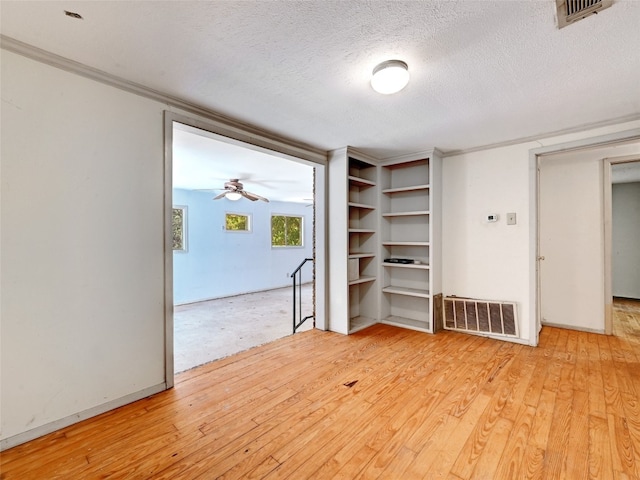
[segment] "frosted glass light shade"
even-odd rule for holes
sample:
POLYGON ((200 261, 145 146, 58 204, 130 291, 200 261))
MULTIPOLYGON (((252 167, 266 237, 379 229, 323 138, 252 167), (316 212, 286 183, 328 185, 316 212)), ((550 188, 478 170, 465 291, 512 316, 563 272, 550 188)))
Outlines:
POLYGON ((225 197, 230 200, 235 201, 239 200, 242 196, 240 193, 236 192, 230 192, 226 194, 225 197))
POLYGON ((371 81, 372 88, 377 92, 383 94, 391 94, 396 93, 403 89, 408 83, 410 78, 407 64, 399 60, 390 60, 381 63, 374 68, 371 81))

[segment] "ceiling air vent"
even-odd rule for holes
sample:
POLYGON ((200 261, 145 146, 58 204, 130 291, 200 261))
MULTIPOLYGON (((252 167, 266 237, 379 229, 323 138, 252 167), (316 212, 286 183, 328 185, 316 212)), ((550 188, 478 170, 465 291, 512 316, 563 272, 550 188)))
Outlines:
POLYGON ((609 7, 612 5, 613 0, 556 0, 558 23, 558 28, 562 28, 568 25, 609 7))

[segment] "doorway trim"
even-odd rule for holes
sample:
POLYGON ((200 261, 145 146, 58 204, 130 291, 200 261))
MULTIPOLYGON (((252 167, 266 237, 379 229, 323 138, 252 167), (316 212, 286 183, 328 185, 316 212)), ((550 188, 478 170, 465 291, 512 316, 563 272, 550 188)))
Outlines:
POLYGON ((167 389, 174 387, 174 354, 173 345, 174 327, 172 222, 171 217, 172 205, 173 125, 178 123, 209 132, 222 141, 290 160, 307 164, 314 167, 316 172, 315 178, 316 240, 315 262, 316 273, 315 277, 316 301, 315 309, 316 321, 316 328, 326 331, 328 324, 326 320, 327 310, 327 276, 328 263, 326 233, 327 217, 326 198, 328 185, 326 171, 327 163, 327 153, 251 127, 234 123, 188 116, 165 110, 164 115, 164 288, 165 362, 165 383, 167 389))
MULTIPOLYGON (((542 327, 541 310, 539 262, 540 248, 539 223, 539 201, 540 195, 539 172, 541 157, 577 150, 585 150, 640 140, 640 127, 608 134, 531 149, 529 155, 530 187, 529 197, 530 219, 530 245, 536 245, 531 249, 529 258, 530 262, 530 331, 532 332, 530 344, 534 347, 538 345, 540 331, 542 327)), ((605 297, 605 311, 607 301, 605 297)))
POLYGON ((612 257, 613 253, 612 249, 613 235, 613 207, 612 196, 613 192, 612 177, 612 166, 622 164, 640 162, 640 155, 628 155, 603 159, 603 163, 604 221, 604 279, 605 283, 604 287, 605 297, 605 334, 609 335, 613 335, 613 286, 612 257))

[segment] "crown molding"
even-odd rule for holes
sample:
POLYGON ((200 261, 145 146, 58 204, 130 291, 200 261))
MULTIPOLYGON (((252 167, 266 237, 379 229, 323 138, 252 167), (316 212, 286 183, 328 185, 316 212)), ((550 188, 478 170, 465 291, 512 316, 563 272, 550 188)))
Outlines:
POLYGON ((298 157, 318 163, 326 163, 327 155, 326 151, 279 135, 237 120, 196 104, 192 103, 145 86, 88 66, 0 34, 0 48, 65 71, 144 97, 198 116, 224 126, 228 129, 243 132, 244 136, 252 137, 286 147, 288 153, 298 157))
POLYGON ((566 135, 628 122, 640 120, 640 114, 632 114, 625 116, 606 120, 598 122, 583 124, 570 128, 542 133, 530 136, 517 138, 512 140, 479 146, 466 149, 443 151, 442 158, 461 155, 475 152, 494 149, 511 146, 524 143, 532 142, 536 142, 544 139, 566 135))
MULTIPOLYGON (((145 97, 223 125, 232 130, 237 130, 282 145, 286 145, 295 156, 318 163, 326 163, 328 151, 278 135, 274 133, 237 120, 196 104, 181 99, 74 61, 0 34, 0 48, 66 71, 145 97)), ((463 149, 441 150, 442 158, 501 148, 584 131, 632 121, 640 120, 640 114, 633 114, 597 122, 584 124, 566 129, 544 132, 535 135, 463 149)), ((383 159, 386 160, 412 157, 424 153, 432 153, 432 148, 417 152, 413 152, 383 159)))

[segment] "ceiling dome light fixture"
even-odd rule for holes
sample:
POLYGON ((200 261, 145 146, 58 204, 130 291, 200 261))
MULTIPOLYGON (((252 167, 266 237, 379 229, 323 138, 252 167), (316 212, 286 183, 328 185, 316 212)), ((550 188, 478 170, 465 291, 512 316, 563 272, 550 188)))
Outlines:
POLYGON ((371 81, 372 88, 377 92, 383 94, 391 94, 396 93, 403 89, 408 83, 410 78, 408 70, 408 66, 405 62, 398 60, 388 60, 377 65, 373 70, 371 81))

